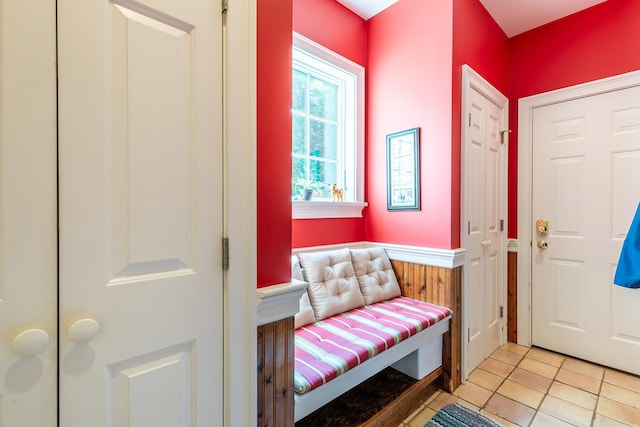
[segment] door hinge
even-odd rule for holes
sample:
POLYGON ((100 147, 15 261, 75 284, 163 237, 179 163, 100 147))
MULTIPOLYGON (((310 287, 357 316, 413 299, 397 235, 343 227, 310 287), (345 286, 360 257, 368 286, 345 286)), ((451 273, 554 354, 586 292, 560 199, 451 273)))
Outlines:
POLYGON ((471 336, 470 332, 470 328, 468 328, 468 333, 467 335, 468 343, 470 343, 470 334, 471 336))
POLYGON ((503 306, 500 306, 500 311, 499 309, 500 314, 500 318, 503 318, 504 317, 504 313, 503 306))
POLYGON ((468 118, 468 127, 471 127, 471 121, 472 117, 471 113, 469 113, 468 118))
POLYGON ((223 14, 227 12, 228 8, 228 0, 221 0, 221 9, 223 14))
POLYGON ((468 235, 470 235, 470 227, 471 229, 470 225, 470 221, 468 221, 468 235))
POLYGON ((504 231, 504 221, 502 218, 500 221, 500 231, 504 231))
POLYGON ((229 238, 223 238, 222 241, 222 269, 226 272, 229 268, 229 238))
POLYGON ((504 144, 505 140, 505 134, 511 133, 513 131, 509 130, 504 130, 500 132, 501 136, 501 144, 504 144))

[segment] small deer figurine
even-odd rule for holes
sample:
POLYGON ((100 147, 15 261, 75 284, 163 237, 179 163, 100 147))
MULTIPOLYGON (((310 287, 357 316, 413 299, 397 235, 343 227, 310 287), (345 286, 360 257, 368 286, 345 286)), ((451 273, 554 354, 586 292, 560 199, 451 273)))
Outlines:
POLYGON ((337 184, 330 184, 330 187, 332 192, 333 202, 337 201, 342 202, 343 200, 343 193, 344 193, 342 189, 337 187, 337 184))

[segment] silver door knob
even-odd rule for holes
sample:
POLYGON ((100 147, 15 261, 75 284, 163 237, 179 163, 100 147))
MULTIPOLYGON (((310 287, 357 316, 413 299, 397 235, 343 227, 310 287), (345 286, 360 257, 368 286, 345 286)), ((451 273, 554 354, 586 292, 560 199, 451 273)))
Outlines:
POLYGON ((98 322, 93 319, 88 318, 79 320, 72 324, 68 331, 68 337, 72 342, 77 343, 85 343, 89 341, 93 338, 98 334, 100 330, 100 326, 98 322))
POLYGON ((542 240, 541 240, 537 242, 537 247, 542 250, 543 250, 547 249, 548 245, 546 241, 542 240))
POLYGON ((12 342, 12 351, 23 358, 27 358, 32 357, 44 350, 49 342, 49 336, 47 332, 41 329, 30 329, 22 332, 15 337, 12 342))
POLYGON ((481 245, 484 247, 490 246, 492 242, 490 241, 492 240, 485 240, 481 242, 481 245))

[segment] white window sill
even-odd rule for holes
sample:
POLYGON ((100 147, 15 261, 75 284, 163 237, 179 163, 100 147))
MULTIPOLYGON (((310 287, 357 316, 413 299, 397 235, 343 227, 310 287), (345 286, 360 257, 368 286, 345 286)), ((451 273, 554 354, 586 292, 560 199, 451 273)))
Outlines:
POLYGON ((292 201, 292 219, 299 219, 328 218, 358 218, 362 217, 362 211, 369 204, 365 202, 343 202, 321 201, 292 201))

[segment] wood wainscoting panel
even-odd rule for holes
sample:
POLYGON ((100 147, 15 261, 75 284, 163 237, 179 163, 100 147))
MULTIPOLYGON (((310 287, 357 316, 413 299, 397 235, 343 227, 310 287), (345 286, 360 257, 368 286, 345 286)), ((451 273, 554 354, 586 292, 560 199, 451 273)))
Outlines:
POLYGON ((294 318, 291 317, 274 322, 259 326, 257 331, 258 369, 257 383, 258 387, 258 427, 289 426, 294 426, 294 394, 293 383, 294 361, 294 318))
POLYGON ((392 259, 391 263, 398 280, 401 289, 402 295, 423 301, 447 307, 451 309, 453 313, 450 323, 450 330, 443 336, 443 388, 450 393, 461 384, 462 330, 461 316, 462 312, 462 267, 450 268, 430 266, 392 259))
POLYGON ((517 266, 517 252, 508 252, 507 283, 508 298, 507 305, 507 338, 509 342, 517 343, 517 266))

